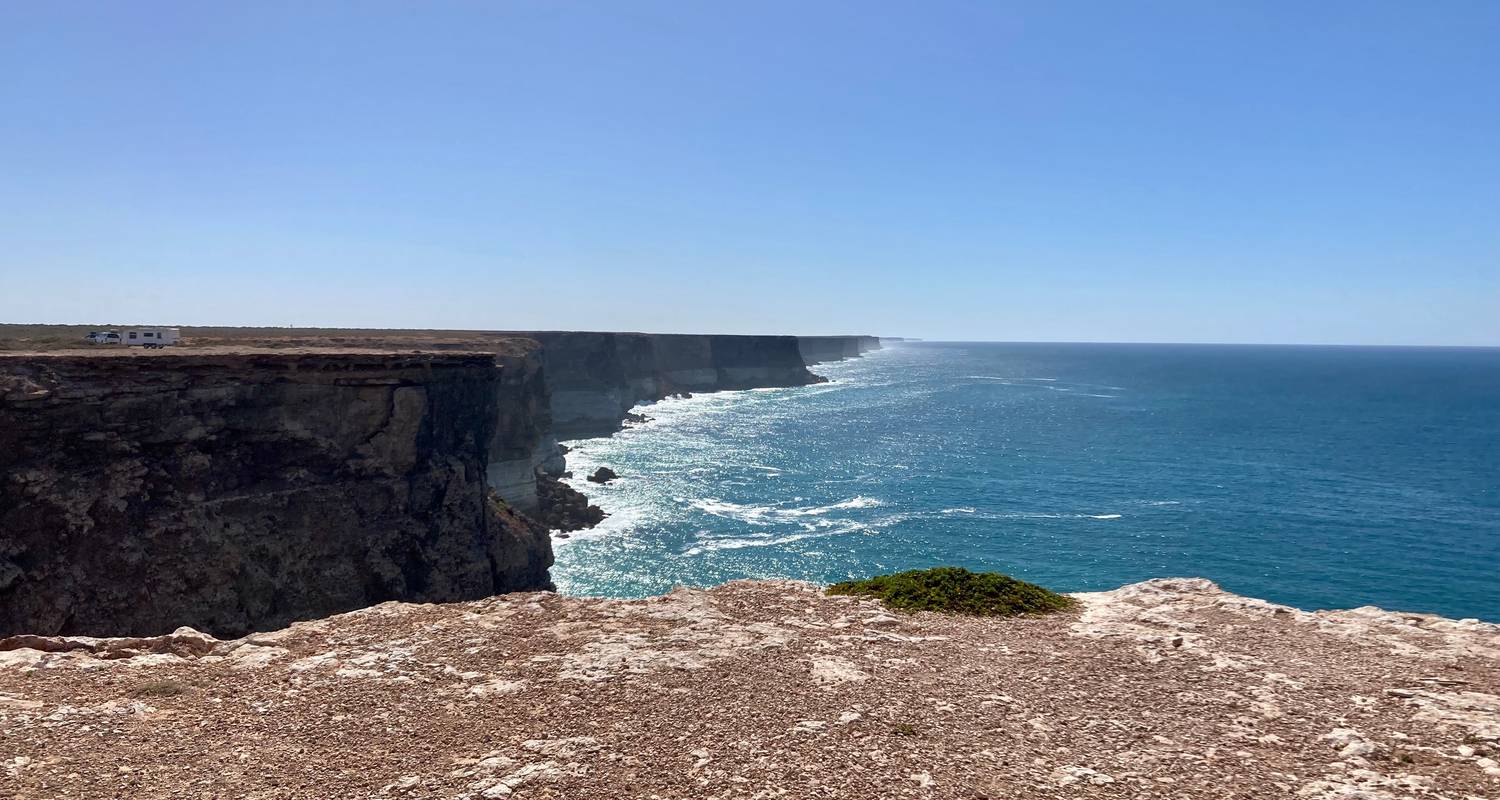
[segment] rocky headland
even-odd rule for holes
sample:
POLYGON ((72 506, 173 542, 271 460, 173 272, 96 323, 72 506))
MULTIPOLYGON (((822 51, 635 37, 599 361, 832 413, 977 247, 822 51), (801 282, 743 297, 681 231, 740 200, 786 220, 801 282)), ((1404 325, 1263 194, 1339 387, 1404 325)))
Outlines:
POLYGON ((545 397, 533 346, 504 354, 186 350, 141 357, 60 354, 0 357, 0 633, 153 634, 187 625, 229 636, 396 599, 437 601, 481 598, 499 591, 548 588, 551 551, 547 531, 512 513, 492 492, 486 476, 501 459, 528 457, 539 441, 545 397))
POLYGON ((822 380, 807 370, 796 337, 553 332, 517 333, 239 329, 188 329, 184 346, 156 351, 77 347, 78 330, 0 325, 0 633, 150 635, 187 625, 219 635, 237 635, 391 600, 452 601, 550 587, 550 530, 574 530, 596 524, 606 513, 557 478, 567 469, 558 439, 610 434, 626 421, 635 405, 679 393, 809 384, 822 380))
POLYGON ((524 593, 442 605, 391 603, 236 639, 219 640, 188 629, 146 639, 17 636, 0 642, 0 794, 17 797, 479 798, 1258 798, 1479 800, 1500 794, 1500 626, 1370 609, 1311 613, 1230 594, 1204 580, 1174 579, 1079 595, 1079 608, 1042 617, 1001 619, 890 612, 874 599, 826 596, 814 585, 744 581, 631 602, 524 593))

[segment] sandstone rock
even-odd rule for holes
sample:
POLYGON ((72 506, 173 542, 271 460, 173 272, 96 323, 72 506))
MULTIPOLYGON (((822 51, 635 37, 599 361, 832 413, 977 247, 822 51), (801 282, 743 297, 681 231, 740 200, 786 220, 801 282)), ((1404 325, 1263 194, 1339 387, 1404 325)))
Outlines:
POLYGON ((619 477, 615 471, 608 467, 601 466, 593 473, 587 477, 587 480, 594 483, 605 484, 619 477))

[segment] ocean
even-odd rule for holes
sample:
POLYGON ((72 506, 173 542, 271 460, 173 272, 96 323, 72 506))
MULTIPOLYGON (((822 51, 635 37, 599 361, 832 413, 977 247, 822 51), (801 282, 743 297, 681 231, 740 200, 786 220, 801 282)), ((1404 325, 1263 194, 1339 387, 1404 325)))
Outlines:
POLYGON ((1201 575, 1234 592, 1310 609, 1370 606, 1500 621, 1500 349, 1272 346, 946 343, 898 343, 855 360, 812 367, 832 382, 805 387, 706 394, 642 407, 650 421, 607 438, 570 442, 570 481, 611 514, 599 527, 555 540, 557 587, 567 594, 636 597, 741 578, 789 578, 825 582, 940 564, 997 570, 1062 591, 1100 590, 1154 577, 1201 575), (603 487, 582 478, 603 464, 623 477, 603 487))

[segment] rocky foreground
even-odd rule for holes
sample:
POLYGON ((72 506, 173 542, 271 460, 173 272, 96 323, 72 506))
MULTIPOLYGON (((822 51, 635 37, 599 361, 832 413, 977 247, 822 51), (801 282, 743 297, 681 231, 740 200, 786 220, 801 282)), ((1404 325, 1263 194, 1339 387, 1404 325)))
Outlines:
POLYGON ((1121 797, 1492 798, 1500 793, 1500 626, 1375 610, 1309 613, 1225 593, 1207 581, 1173 578, 1082 596, 1080 609, 1043 618, 1002 620, 888 613, 874 600, 823 596, 814 586, 779 582, 741 582, 640 601, 603 601, 530 593, 448 605, 389 604, 227 642, 190 631, 150 639, 14 638, 0 642, 0 797, 490 798, 1034 798, 1121 797))

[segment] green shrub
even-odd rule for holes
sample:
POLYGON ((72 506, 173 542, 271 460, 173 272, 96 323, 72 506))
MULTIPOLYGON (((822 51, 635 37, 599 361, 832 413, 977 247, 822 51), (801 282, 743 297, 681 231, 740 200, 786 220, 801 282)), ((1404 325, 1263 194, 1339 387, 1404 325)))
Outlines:
POLYGON ((838 583, 828 587, 827 592, 834 595, 864 595, 879 598, 890 608, 911 611, 922 610, 985 616, 1006 616, 1042 614, 1069 608, 1076 604, 1074 600, 1036 585, 993 572, 977 573, 958 567, 939 567, 838 583))

